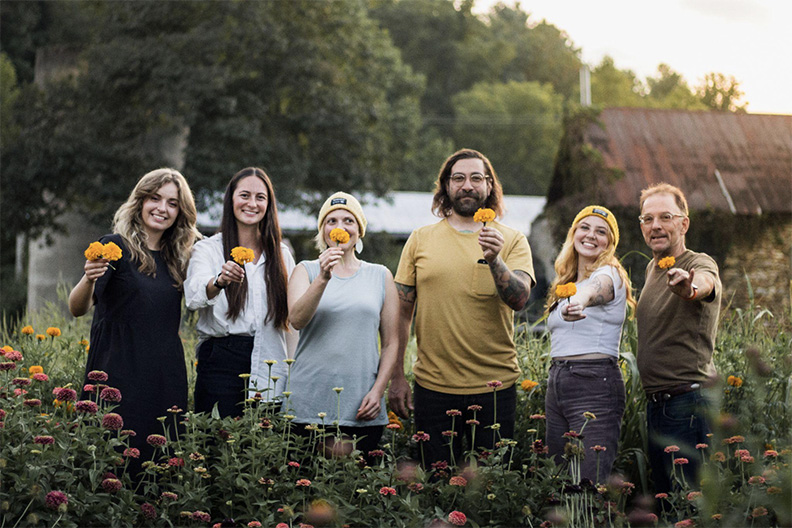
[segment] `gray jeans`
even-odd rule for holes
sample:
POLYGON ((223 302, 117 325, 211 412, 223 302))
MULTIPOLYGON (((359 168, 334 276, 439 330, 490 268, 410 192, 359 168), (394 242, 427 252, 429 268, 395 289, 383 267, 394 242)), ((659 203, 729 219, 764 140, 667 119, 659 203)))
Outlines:
POLYGON ((590 360, 572 360, 554 359, 550 367, 545 407, 546 419, 546 442, 550 455, 560 464, 567 439, 562 436, 569 431, 579 432, 586 420, 582 413, 589 411, 595 415, 596 419, 588 421, 583 432, 583 443, 585 447, 585 454, 582 462, 581 477, 589 479, 595 483, 603 483, 607 480, 618 452, 621 424, 625 406, 625 388, 617 358, 590 360), (592 451, 593 446, 604 446, 604 451, 592 451))

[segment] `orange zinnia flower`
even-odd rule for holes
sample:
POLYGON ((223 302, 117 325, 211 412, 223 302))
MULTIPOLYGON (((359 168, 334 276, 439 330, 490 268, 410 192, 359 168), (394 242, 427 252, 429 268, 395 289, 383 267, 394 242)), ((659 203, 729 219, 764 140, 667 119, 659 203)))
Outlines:
POLYGON ((658 263, 658 267, 662 269, 667 269, 673 267, 675 263, 675 257, 671 256, 670 256, 661 259, 658 263))
POLYGON ((50 327, 46 329, 46 334, 52 337, 57 337, 61 335, 61 331, 59 328, 55 327, 50 327))
POLYGON ((488 222, 494 221, 496 217, 494 210, 487 208, 479 208, 474 215, 474 222, 481 222, 485 224, 488 222))
POLYGON ((244 266, 248 262, 252 262, 255 257, 254 250, 241 246, 237 246, 231 250, 231 256, 236 263, 244 266))

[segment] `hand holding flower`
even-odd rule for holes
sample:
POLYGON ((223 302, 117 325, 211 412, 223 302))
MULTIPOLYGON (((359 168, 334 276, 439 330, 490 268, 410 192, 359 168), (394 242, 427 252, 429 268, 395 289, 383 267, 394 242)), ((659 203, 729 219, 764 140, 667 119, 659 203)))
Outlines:
POLYGON ((343 259, 343 250, 338 247, 329 247, 319 255, 319 262, 321 274, 326 280, 330 280, 333 268, 343 259))

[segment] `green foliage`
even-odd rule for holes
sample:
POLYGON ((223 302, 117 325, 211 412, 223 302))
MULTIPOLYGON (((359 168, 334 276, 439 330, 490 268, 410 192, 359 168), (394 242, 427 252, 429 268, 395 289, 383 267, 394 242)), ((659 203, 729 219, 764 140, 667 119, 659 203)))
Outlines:
MULTIPOLYGON (((792 454, 792 336, 788 319, 754 307, 726 311, 717 339, 715 361, 721 377, 707 392, 715 400, 712 441, 700 450, 704 466, 700 495, 689 493, 697 483, 681 482, 682 488, 660 503, 640 495, 649 491, 645 457, 645 404, 634 360, 635 324, 625 326, 621 363, 627 390, 627 403, 617 467, 623 476, 597 487, 579 486, 565 465, 557 466, 543 454, 544 423, 543 412, 550 347, 548 336, 520 326, 517 332, 518 358, 525 382, 519 391, 515 440, 504 439, 491 455, 467 456, 468 467, 420 469, 413 460, 420 460, 420 443, 413 438, 414 425, 406 420, 399 429, 386 431, 381 448, 369 466, 357 455, 326 457, 308 447, 308 440, 295 436, 289 417, 251 399, 242 419, 219 419, 209 414, 163 412, 163 431, 168 445, 158 449, 139 485, 127 475, 124 451, 129 437, 102 428, 101 419, 113 406, 100 400, 97 415, 53 403, 52 389, 69 385, 78 389, 83 376, 88 318, 65 318, 57 305, 52 305, 0 327, 1 342, 20 352, 24 359, 1 358, 0 388, 0 514, 3 525, 110 525, 147 526, 204 525, 202 511, 212 523, 231 517, 238 523, 261 522, 263 526, 304 522, 319 526, 424 526, 455 511, 464 512, 469 526, 537 526, 545 521, 572 526, 635 526, 653 507, 661 527, 689 517, 699 526, 788 526, 792 518, 788 499, 792 484, 788 463, 792 454), (65 492, 69 503, 57 509, 48 508, 44 499, 51 490, 65 492), (30 366, 40 365, 48 380, 30 380, 30 366), (106 487, 109 472, 122 483, 118 492, 106 487), (46 327, 59 327, 61 336, 47 337, 46 327), (22 334, 22 326, 30 324, 34 335, 22 334), (183 435, 175 434, 178 421, 184 422, 183 435), (148 519, 142 507, 154 515, 148 519)), ((190 363, 195 334, 190 323, 181 330, 190 363)), ((329 439, 321 418, 310 440, 329 439)), ((568 465, 575 466, 580 455, 568 455, 568 465)), ((407 357, 414 357, 415 341, 411 342, 407 357)))
POLYGON ((497 83, 478 83, 469 90, 457 94, 452 98, 457 118, 454 128, 454 139, 457 144, 482 151, 490 158, 507 194, 541 195, 547 189, 561 134, 561 96, 556 94, 549 84, 541 85, 536 82, 521 82, 511 81, 505 84, 497 83))
POLYGON ((734 76, 728 76, 721 73, 712 72, 707 74, 698 88, 696 93, 706 107, 715 110, 733 112, 745 112, 747 108, 747 103, 740 104, 744 93, 739 87, 739 83, 734 76))

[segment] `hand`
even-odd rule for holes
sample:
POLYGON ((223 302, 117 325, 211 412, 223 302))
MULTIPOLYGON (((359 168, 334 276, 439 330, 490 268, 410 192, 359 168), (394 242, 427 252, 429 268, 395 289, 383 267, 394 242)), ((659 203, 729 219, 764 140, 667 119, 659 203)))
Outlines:
POLYGON ((327 247, 319 256, 320 271, 324 278, 329 280, 331 277, 333 268, 340 262, 343 257, 343 249, 336 247, 327 247))
POLYGON ((219 275, 216 282, 221 286, 225 287, 232 283, 242 283, 245 276, 245 271, 240 265, 233 261, 229 260, 223 264, 219 275))
POLYGON ((504 242, 503 235, 496 229, 484 226, 480 231, 478 241, 484 253, 484 257, 488 263, 492 263, 496 259, 503 248, 504 242))
POLYGON ((568 299, 568 302, 561 307, 561 317, 566 321, 572 322, 585 319, 586 315, 583 313, 584 307, 576 297, 577 296, 573 296, 568 299))
POLYGON ((680 268, 670 268, 667 273, 667 283, 672 292, 684 299, 688 299, 692 298, 694 294, 694 290, 692 286, 695 273, 695 269, 690 269, 690 272, 680 268))
POLYGON ((403 418, 408 418, 410 413, 414 408, 412 401, 412 391, 404 375, 394 377, 391 381, 388 393, 388 402, 391 409, 399 416, 403 418))
POLYGON ((97 279, 104 275, 109 265, 108 260, 104 259, 99 259, 97 260, 86 260, 84 267, 85 276, 90 283, 95 283, 97 279))
POLYGON ((376 394, 373 390, 368 392, 361 403, 356 416, 356 420, 362 420, 369 421, 374 419, 379 415, 381 408, 381 402, 382 394, 376 394))

